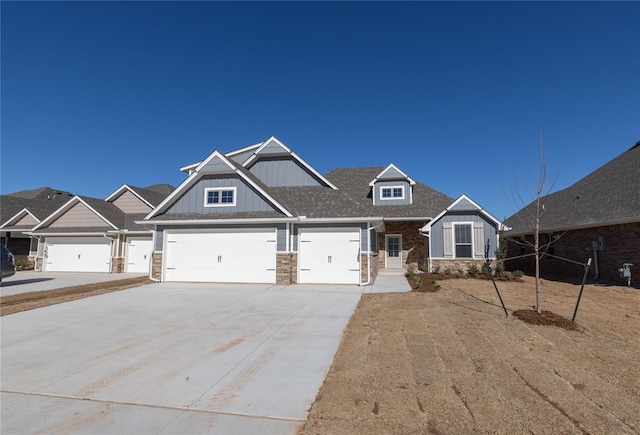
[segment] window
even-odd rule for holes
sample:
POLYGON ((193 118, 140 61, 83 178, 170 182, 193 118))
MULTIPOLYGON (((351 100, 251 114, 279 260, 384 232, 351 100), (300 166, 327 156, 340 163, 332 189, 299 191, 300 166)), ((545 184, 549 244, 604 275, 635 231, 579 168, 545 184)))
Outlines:
POLYGON ((404 199, 404 186, 391 186, 387 187, 381 187, 381 199, 404 199))
POLYGON ((204 207, 236 206, 236 187, 227 187, 225 188, 209 188, 205 189, 204 207))
POLYGON ((455 243, 455 258, 472 258, 472 224, 460 224, 454 225, 455 243))

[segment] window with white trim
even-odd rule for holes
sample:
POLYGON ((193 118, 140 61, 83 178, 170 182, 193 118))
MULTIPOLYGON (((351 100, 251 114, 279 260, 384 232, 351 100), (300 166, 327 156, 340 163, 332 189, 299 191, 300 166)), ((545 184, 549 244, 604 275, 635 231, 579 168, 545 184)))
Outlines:
POLYGON ((211 207, 236 206, 236 187, 225 187, 223 188, 206 188, 204 195, 204 207, 211 207))
POLYGON ((381 187, 381 199, 385 200, 398 199, 404 199, 404 186, 389 186, 387 187, 381 187))
POLYGON ((473 258, 472 241, 472 224, 454 224, 454 234, 455 256, 457 258, 473 258))

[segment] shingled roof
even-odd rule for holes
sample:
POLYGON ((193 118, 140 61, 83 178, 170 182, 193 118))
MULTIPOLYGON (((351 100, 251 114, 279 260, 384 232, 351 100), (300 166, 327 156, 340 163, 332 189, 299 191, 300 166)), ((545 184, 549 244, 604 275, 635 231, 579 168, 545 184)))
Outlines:
POLYGON ((43 187, 30 190, 25 190, 0 196, 0 225, 4 224, 22 210, 26 209, 40 221, 44 219, 72 198, 74 194, 48 187, 43 187))
MULTIPOLYGON (((544 210, 541 217, 540 230, 544 232, 551 232, 633 222, 640 222, 640 140, 630 149, 567 188, 543 197, 544 210)), ((535 201, 505 220, 505 225, 512 228, 506 235, 513 236, 529 234, 534 232, 527 223, 535 210, 535 201)))
POLYGON ((385 218, 419 218, 434 217, 452 203, 455 199, 417 181, 413 188, 413 205, 396 205, 374 206, 372 200, 372 190, 369 184, 385 167, 377 166, 375 167, 345 168, 332 170, 324 176, 335 184, 342 193, 351 200, 358 204, 367 216, 381 216, 385 218))

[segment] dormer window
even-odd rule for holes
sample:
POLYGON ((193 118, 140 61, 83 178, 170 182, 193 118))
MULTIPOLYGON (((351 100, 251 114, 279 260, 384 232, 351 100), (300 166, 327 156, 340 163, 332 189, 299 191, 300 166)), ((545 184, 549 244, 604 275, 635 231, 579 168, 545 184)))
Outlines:
POLYGON ((204 207, 211 207, 236 206, 236 187, 225 187, 223 188, 209 188, 205 189, 204 207))
POLYGON ((386 199, 404 199, 405 197, 404 190, 404 186, 391 186, 387 187, 381 187, 381 199, 385 200, 386 199))

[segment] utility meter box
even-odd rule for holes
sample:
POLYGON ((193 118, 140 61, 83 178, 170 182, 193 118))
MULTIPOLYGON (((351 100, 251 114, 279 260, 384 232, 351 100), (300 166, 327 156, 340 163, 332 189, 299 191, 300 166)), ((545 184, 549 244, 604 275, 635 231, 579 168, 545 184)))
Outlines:
POLYGON ((627 280, 628 285, 630 286, 631 280, 631 266, 633 266, 633 264, 629 263, 623 263, 622 267, 618 270, 622 278, 626 278, 627 280))

